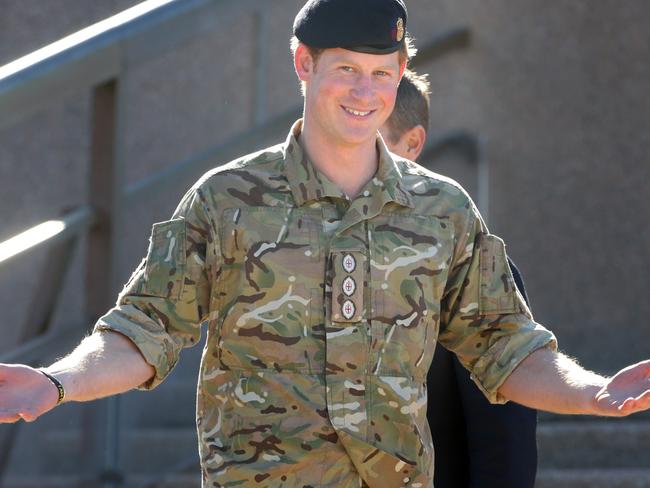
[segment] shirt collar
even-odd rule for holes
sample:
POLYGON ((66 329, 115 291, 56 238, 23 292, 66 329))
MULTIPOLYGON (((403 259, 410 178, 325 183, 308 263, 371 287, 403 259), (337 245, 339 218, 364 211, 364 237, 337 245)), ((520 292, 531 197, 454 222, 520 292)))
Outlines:
MULTIPOLYGON (((330 180, 316 169, 307 157, 306 153, 298 140, 302 127, 302 119, 294 122, 283 149, 285 174, 288 180, 294 200, 297 206, 301 206, 310 201, 316 201, 326 197, 330 197, 346 199, 346 195, 330 180)), ((376 175, 365 185, 357 199, 361 198, 368 199, 374 203, 373 207, 380 211, 386 203, 391 202, 414 208, 410 195, 402 187, 402 174, 379 133, 378 132, 377 143, 379 154, 378 169, 376 175)))
POLYGON ((290 131, 284 146, 284 162, 285 174, 288 180, 294 200, 297 206, 301 206, 310 201, 316 201, 326 197, 345 198, 344 193, 324 175, 319 172, 308 159, 307 155, 298 139, 302 129, 302 118, 294 123, 290 131))

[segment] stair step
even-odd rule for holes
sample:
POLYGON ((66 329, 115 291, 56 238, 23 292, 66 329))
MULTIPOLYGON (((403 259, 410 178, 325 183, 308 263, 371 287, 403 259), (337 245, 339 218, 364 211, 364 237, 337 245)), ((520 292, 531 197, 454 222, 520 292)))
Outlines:
POLYGON ((590 468, 601 469, 638 468, 645 469, 650 468, 650 456, 647 449, 650 444, 650 422, 621 419, 603 419, 589 421, 541 422, 538 427, 539 464, 541 468, 564 469, 585 469, 590 468))
POLYGON ((650 488, 650 469, 542 469, 538 471, 535 488, 650 488))
MULTIPOLYGON (((545 469, 538 472, 535 488, 650 488, 650 469, 590 470, 559 470, 545 469)), ((3 488, 72 488, 80 485, 80 478, 75 476, 19 476, 11 475, 4 479, 3 488)), ((157 484, 155 488, 200 488, 201 484, 199 470, 194 473, 168 476, 161 482, 157 484)), ((158 480, 151 476, 128 476, 121 488, 148 488, 151 483, 158 480)))
MULTIPOLYGON (((35 476, 9 476, 4 479, 2 484, 3 488, 75 488, 83 486, 100 486, 94 483, 82 483, 82 479, 77 476, 35 476)), ((168 477, 163 481, 156 484, 156 488, 201 488, 201 479, 200 474, 197 470, 194 474, 181 474, 168 477)), ((154 482, 159 481, 151 476, 129 476, 124 481, 120 488, 148 488, 154 482)))
POLYGON ((610 421, 650 421, 650 410, 636 413, 631 416, 621 419, 598 417, 583 415, 572 415, 549 413, 551 412, 538 411, 538 418, 540 422, 552 421, 567 422, 569 421, 574 422, 592 422, 596 419, 610 421))
MULTIPOLYGON (((633 487, 640 486, 650 488, 650 456, 647 451, 650 444, 650 422, 645 420, 614 419, 582 420, 576 421, 542 421, 538 428, 539 460, 539 488, 546 486, 561 486, 549 484, 560 477, 568 488, 611 486, 633 487), (591 480, 608 480, 606 484, 590 485, 591 480)), ((187 472, 198 472, 198 453, 196 433, 193 425, 188 427, 135 429, 126 427, 123 431, 120 454, 121 467, 125 472, 143 476, 152 473, 161 473, 187 459, 190 466, 187 472)), ((66 476, 79 476, 79 455, 82 441, 79 429, 54 430, 41 428, 39 423, 24 425, 9 465, 8 474, 12 476, 51 474, 66 476)), ((152 403, 147 407, 153 409, 156 405, 152 403)), ((179 389, 189 389, 185 384, 179 389)))
MULTIPOLYGON (((144 429, 136 431, 127 431, 122 433, 120 456, 120 468, 127 473, 144 474, 161 473, 187 459, 191 470, 199 473, 199 459, 196 433, 194 429, 179 428, 177 429, 144 429)), ((44 433, 35 441, 33 437, 23 436, 14 450, 7 473, 14 476, 31 474, 42 475, 48 473, 66 476, 79 475, 79 459, 82 446, 82 440, 79 431, 54 431, 44 433)))

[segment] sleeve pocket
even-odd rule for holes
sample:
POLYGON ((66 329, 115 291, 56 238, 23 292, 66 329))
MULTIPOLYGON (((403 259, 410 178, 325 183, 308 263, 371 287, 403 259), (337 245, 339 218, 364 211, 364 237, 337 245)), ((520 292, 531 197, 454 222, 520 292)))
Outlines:
POLYGON ((480 255, 480 286, 479 309, 481 314, 486 315, 515 313, 524 312, 516 287, 512 273, 508 265, 504 243, 499 237, 489 234, 478 235, 480 255))
POLYGON ((170 299, 177 299, 181 296, 186 263, 186 252, 185 248, 186 238, 186 229, 184 219, 176 219, 165 222, 153 224, 151 239, 147 255, 142 290, 143 294, 170 299))

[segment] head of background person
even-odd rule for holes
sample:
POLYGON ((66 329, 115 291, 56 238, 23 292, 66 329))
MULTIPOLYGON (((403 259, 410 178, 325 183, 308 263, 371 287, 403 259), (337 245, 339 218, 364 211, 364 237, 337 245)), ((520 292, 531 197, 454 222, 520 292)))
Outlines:
POLYGON ((356 144, 376 138, 376 133, 392 112, 399 83, 408 61, 416 52, 406 30, 407 12, 403 0, 309 0, 295 18, 291 43, 295 69, 302 86, 304 98, 303 130, 317 131, 333 144, 356 144))
POLYGON ((418 158, 424 148, 429 124, 430 95, 430 85, 426 75, 420 75, 410 70, 406 70, 403 76, 399 86, 394 110, 380 131, 390 151, 404 158, 414 161, 418 158))

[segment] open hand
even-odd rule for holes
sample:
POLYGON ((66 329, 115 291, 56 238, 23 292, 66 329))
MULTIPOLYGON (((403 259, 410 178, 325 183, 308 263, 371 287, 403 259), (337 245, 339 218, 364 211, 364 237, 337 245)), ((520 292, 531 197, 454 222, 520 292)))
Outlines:
POLYGON ((595 397, 596 410, 598 415, 613 416, 626 416, 638 412, 650 409, 650 360, 646 360, 623 369, 608 381, 595 397))
POLYGON ((29 366, 0 364, 0 423, 12 423, 22 419, 28 422, 34 421, 38 417, 56 406, 58 398, 58 391, 49 379, 39 371, 29 366))

